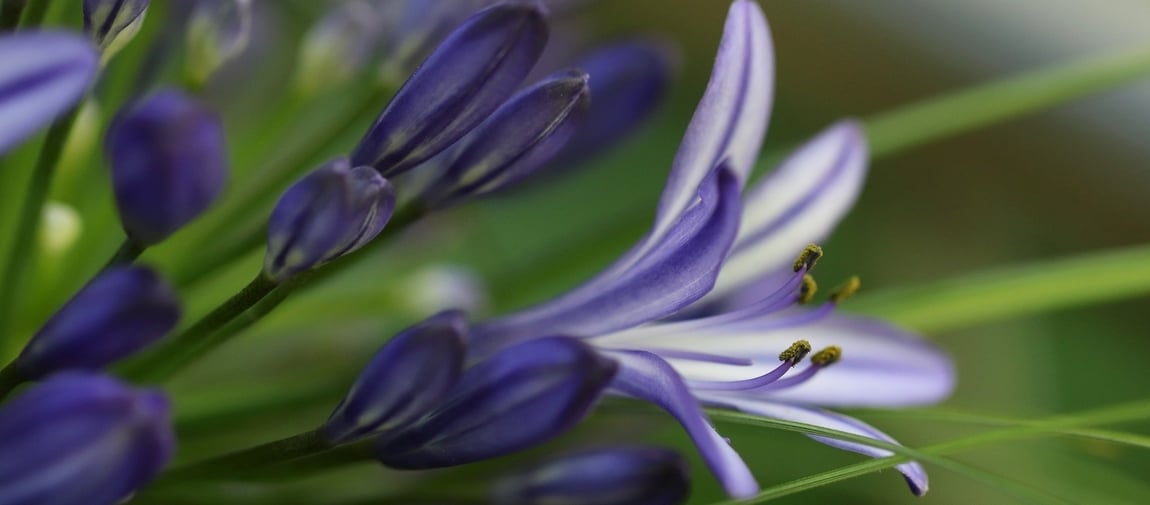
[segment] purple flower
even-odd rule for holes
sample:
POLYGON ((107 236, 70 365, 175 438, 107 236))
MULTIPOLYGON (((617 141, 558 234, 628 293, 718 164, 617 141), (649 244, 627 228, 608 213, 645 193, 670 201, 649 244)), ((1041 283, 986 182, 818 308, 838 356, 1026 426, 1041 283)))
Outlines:
POLYGON ((110 165, 117 207, 124 228, 130 239, 143 247, 159 243, 197 217, 211 205, 220 194, 227 176, 228 166, 224 135, 218 117, 204 106, 176 90, 164 90, 151 95, 121 110, 111 124, 105 140, 105 149, 110 165))
POLYGON ((0 156, 45 126, 77 102, 93 82, 99 67, 99 55, 91 43, 76 35, 52 32, 33 32, 0 35, 0 104, 0 156))
POLYGON ((387 466, 404 469, 421 469, 458 465, 508 454, 529 447, 566 431, 585 417, 616 373, 616 363, 578 340, 560 337, 538 339, 505 349, 464 372, 459 384, 437 408, 409 427, 381 435, 376 444, 376 457, 387 466))
POLYGON ((538 59, 546 43, 548 32, 543 12, 535 3, 510 2, 486 9, 474 15, 448 37, 405 83, 362 139, 351 156, 354 165, 372 165, 386 177, 392 177, 430 158, 449 146, 482 121, 514 93, 538 59))
POLYGON ((112 505, 120 503, 154 478, 170 460, 173 452, 174 438, 168 412, 168 402, 162 394, 153 390, 134 390, 110 378, 98 375, 66 374, 53 377, 34 387, 0 408, 0 503, 7 505, 112 505))
POLYGON ((446 207, 472 198, 504 189, 529 176, 553 159, 572 137, 591 102, 586 73, 572 70, 550 76, 518 93, 453 147, 427 164, 445 163, 447 168, 430 183, 423 197, 425 204, 435 207, 446 207))
POLYGON ((658 447, 629 446, 597 449, 559 457, 503 479, 495 486, 492 501, 497 505, 543 505, 561 503, 585 505, 676 505, 686 502, 690 488, 687 462, 676 452, 658 447))
POLYGON ((83 0, 83 17, 84 31, 105 54, 114 54, 136 35, 139 30, 150 2, 149 0, 83 0))
POLYGON ((456 384, 463 369, 465 353, 466 323, 462 312, 448 311, 432 317, 398 334, 380 350, 360 375, 345 398, 331 415, 321 430, 325 439, 334 444, 342 444, 375 434, 403 428, 428 412, 441 401, 456 384))
POLYGON ((395 204, 395 199, 391 184, 370 167, 362 166, 352 167, 346 159, 341 158, 328 163, 305 176, 295 183, 280 197, 269 221, 267 251, 265 257, 264 272, 272 280, 281 281, 302 272, 324 264, 359 248, 377 236, 391 217, 395 204))
POLYGON ((179 302, 173 289, 156 273, 144 267, 132 266, 111 269, 94 278, 53 315, 33 337, 14 363, 23 379, 34 380, 65 370, 97 370, 126 357, 155 342, 174 328, 180 316, 179 302))
MULTIPOLYGON (((891 407, 934 403, 946 397, 953 388, 954 373, 949 359, 935 347, 883 322, 834 314, 835 306, 858 285, 833 294, 829 302, 812 311, 796 307, 814 294, 808 273, 822 252, 814 246, 794 261, 795 255, 810 241, 826 237, 857 196, 865 174, 867 156, 864 135, 857 124, 847 121, 834 125, 801 148, 747 194, 747 203, 741 202, 741 189, 758 155, 770 110, 773 66, 769 32, 760 8, 750 0, 734 0, 710 82, 683 140, 658 207, 653 228, 642 241, 598 276, 560 297, 473 328, 472 350, 479 357, 544 335, 576 335, 620 364, 612 391, 654 403, 671 413, 692 437, 707 464, 731 496, 746 498, 759 490, 754 477, 730 444, 713 429, 699 406, 706 404, 814 424, 886 441, 891 438, 860 421, 818 409, 823 406, 891 407), (814 345, 810 363, 792 374, 814 345)), ((917 495, 927 490, 926 472, 915 462, 898 466, 917 495)), ((878 457, 891 453, 866 446, 814 437, 833 446, 878 457)))

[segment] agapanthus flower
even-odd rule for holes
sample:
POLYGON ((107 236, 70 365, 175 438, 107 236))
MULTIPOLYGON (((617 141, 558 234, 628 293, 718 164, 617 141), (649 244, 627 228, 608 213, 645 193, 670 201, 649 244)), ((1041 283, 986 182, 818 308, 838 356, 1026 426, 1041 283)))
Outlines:
POLYGON ((0 78, 0 155, 6 152, 62 114, 78 101, 93 83, 98 69, 99 59, 96 49, 79 35, 54 32, 40 32, 0 35, 0 78))
MULTIPOLYGON (((866 162, 866 141, 857 125, 848 121, 833 126, 798 151, 748 193, 746 204, 740 195, 759 152, 771 103, 772 55, 767 24, 757 3, 737 0, 732 5, 710 83, 683 140, 658 207, 653 227, 644 239, 599 275, 554 300, 478 325, 473 331, 473 351, 480 357, 519 342, 550 335, 568 335, 583 340, 620 365, 611 387, 617 393, 649 401, 669 411, 686 428, 708 465, 733 497, 749 496, 759 490, 753 476, 733 447, 711 427, 700 407, 706 404, 819 425, 887 441, 892 439, 858 420, 820 410, 814 406, 902 406, 937 402, 950 393, 954 376, 947 357, 930 345, 885 323, 833 314, 838 298, 813 311, 795 307, 809 296, 810 282, 803 282, 821 251, 812 249, 790 265, 809 240, 826 236, 860 189, 866 162), (780 278, 771 286, 758 288, 756 300, 746 306, 681 320, 666 319, 689 309, 713 289, 726 262, 738 267, 745 261, 754 264, 729 275, 719 287, 746 286, 764 277, 780 278), (793 375, 786 372, 799 364, 811 345, 817 346, 810 365, 793 375), (786 266, 793 271, 780 277, 776 272, 786 266)), ((916 462, 899 465, 916 495, 927 491, 926 473, 916 462)), ((819 439, 837 447, 879 457, 890 453, 858 444, 819 439)))

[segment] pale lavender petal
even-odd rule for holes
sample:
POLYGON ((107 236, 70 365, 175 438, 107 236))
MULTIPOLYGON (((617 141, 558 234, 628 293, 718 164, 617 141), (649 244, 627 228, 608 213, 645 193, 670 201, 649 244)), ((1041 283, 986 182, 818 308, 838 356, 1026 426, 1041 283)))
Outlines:
POLYGON ((730 172, 724 169, 715 173, 698 195, 701 201, 684 216, 659 245, 624 271, 615 273, 610 269, 587 283, 552 301, 477 327, 473 335, 473 349, 481 356, 515 342, 546 334, 562 334, 588 337, 630 327, 666 316, 698 299, 710 289, 738 227, 738 215, 741 209, 738 183, 730 172))
MULTIPOLYGON (((736 367, 698 362, 675 362, 676 368, 687 378, 699 380, 742 380, 760 375, 777 365, 777 354, 798 339, 808 340, 815 349, 835 345, 843 348, 841 360, 819 372, 815 378, 798 386, 762 394, 774 400, 824 406, 893 407, 933 404, 948 397, 955 385, 955 370, 949 357, 934 345, 887 323, 863 317, 834 314, 818 321, 800 326, 769 331, 732 331, 722 326, 692 333, 649 337, 645 343, 627 342, 628 347, 651 345, 663 349, 705 352, 755 360, 755 367, 736 367)), ((779 315, 794 317, 794 310, 779 315)), ((608 339, 600 345, 615 345, 608 339)))
POLYGON ((724 267, 711 299, 728 294, 732 291, 791 263, 807 244, 820 242, 827 238, 856 201, 865 180, 868 157, 867 141, 859 123, 845 119, 833 125, 805 144, 750 190, 746 199, 743 221, 736 244, 724 267))
MULTIPOLYGON (((896 440, 862 421, 840 414, 728 394, 712 394, 701 397, 703 403, 735 409, 746 413, 818 426, 863 436, 874 439, 896 444, 896 440)), ((920 496, 928 491, 928 477, 922 466, 916 462, 909 462, 897 466, 914 494, 920 496)), ((854 452, 877 458, 892 456, 892 452, 858 443, 811 435, 811 438, 836 448, 854 452)))
POLYGON ((725 439, 715 431, 704 415, 699 404, 681 378, 668 363, 651 353, 631 351, 612 353, 619 361, 621 366, 611 386, 615 391, 651 402, 666 410, 680 422, 699 450, 705 462, 731 497, 744 498, 757 494, 759 487, 746 464, 725 439))
POLYGON ((770 113, 773 93, 773 54, 768 26, 758 3, 747 0, 736 0, 731 6, 709 84, 685 133, 659 204, 655 223, 648 244, 658 243, 691 205, 699 186, 715 166, 726 159, 741 185, 745 182, 758 156, 770 113))
POLYGON ((99 64, 99 56, 94 46, 80 36, 59 32, 33 32, 0 36, 0 89, 0 155, 45 126, 79 100, 94 80, 99 64))

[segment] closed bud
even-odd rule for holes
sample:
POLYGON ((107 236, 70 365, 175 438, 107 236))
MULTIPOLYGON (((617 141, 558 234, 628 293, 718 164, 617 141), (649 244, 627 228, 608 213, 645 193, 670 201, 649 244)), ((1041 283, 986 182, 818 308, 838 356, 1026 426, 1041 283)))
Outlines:
POLYGON ((0 86, 0 156, 62 114, 82 97, 94 80, 99 66, 98 53, 89 41, 71 34, 51 32, 29 32, 0 35, 0 86))
POLYGON ((514 93, 540 56, 547 39, 548 31, 543 12, 537 4, 513 2, 494 6, 475 14, 454 31, 428 58, 405 83, 361 140, 351 157, 353 165, 372 165, 386 177, 392 177, 437 154, 459 139, 489 115, 514 93))
POLYGON ((673 53, 666 45, 654 41, 634 40, 608 45, 583 58, 576 66, 588 73, 590 89, 595 102, 560 157, 562 164, 571 164, 601 153, 627 138, 651 118, 667 97, 675 67, 673 53))
POLYGON ((459 465, 512 453, 540 443, 569 430, 585 417, 615 375, 618 364, 575 338, 551 337, 533 340, 505 349, 465 371, 457 386, 439 407, 408 428, 380 436, 376 444, 376 456, 384 465, 404 469, 421 469, 459 465))
POLYGON ((370 167, 362 166, 352 167, 346 159, 337 159, 310 173, 295 183, 281 196, 269 220, 264 272, 267 277, 278 282, 331 261, 359 248, 377 236, 391 217, 395 204, 395 198, 391 184, 370 167))
POLYGON ((519 93, 500 108, 461 141, 459 146, 444 154, 454 158, 442 175, 428 187, 424 200, 429 206, 442 207, 509 187, 542 167, 554 158, 571 138, 591 103, 591 95, 587 83, 588 74, 572 70, 551 76, 519 93))
POLYGON ((137 266, 112 268, 93 279, 52 316, 32 338, 14 364, 24 379, 34 380, 56 372, 68 370, 97 370, 132 354, 162 337, 174 328, 180 316, 179 303, 172 288, 150 269, 137 266))
POLYGON ((301 46, 297 76, 297 84, 302 92, 308 94, 338 85, 351 79, 364 68, 376 53, 384 34, 381 28, 384 22, 379 11, 363 0, 354 0, 335 7, 308 32, 301 46))
POLYGON ((560 503, 586 505, 677 505, 686 502, 690 491, 688 465, 684 458, 674 451, 655 447, 632 446, 633 447, 603 448, 564 456, 503 479, 495 486, 492 498, 494 505, 547 505, 560 503))
POLYGON ((251 0, 196 0, 189 19, 186 44, 187 50, 187 75, 190 83, 196 86, 202 86, 221 66, 235 58, 246 48, 250 40, 252 19, 251 0))
POLYGON ((110 126, 105 141, 105 149, 110 165, 117 207, 123 227, 131 240, 141 246, 150 246, 162 241, 198 216, 214 202, 220 193, 227 177, 228 165, 224 134, 219 119, 213 112, 183 93, 173 90, 164 90, 149 96, 121 110, 110 126))
POLYGON ((102 60, 106 62, 134 38, 140 29, 150 2, 146 0, 83 0, 83 20, 84 30, 102 52, 102 60))
POLYGON ((62 374, 32 387, 0 409, 0 503, 7 505, 114 505, 122 502, 157 476, 171 458, 175 446, 167 399, 158 391, 132 389, 110 378, 96 375, 62 374))
POLYGON ((334 411, 322 429, 323 436, 334 445, 349 442, 371 435, 403 428, 436 407, 458 381, 464 364, 467 323, 463 314, 458 311, 448 311, 432 317, 398 334, 379 351, 360 375, 346 397, 334 411))

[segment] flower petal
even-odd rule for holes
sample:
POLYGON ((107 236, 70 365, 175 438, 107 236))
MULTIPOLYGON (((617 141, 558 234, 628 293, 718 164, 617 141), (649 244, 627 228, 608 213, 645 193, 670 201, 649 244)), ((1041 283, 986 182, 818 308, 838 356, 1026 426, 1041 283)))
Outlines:
POLYGON ((668 363, 652 353, 638 351, 624 351, 610 354, 618 359, 621 365, 611 388, 624 394, 649 401, 666 410, 681 423, 698 448, 705 462, 721 483, 728 494, 736 498, 750 497, 759 491, 759 487, 748 467, 725 439, 717 433, 704 416, 700 406, 682 379, 668 363))
POLYGON ((743 217, 743 224, 734 248, 724 267, 711 298, 727 294, 790 263, 806 244, 823 241, 856 201, 865 179, 868 157, 866 140, 860 124, 847 120, 836 123, 802 146, 748 192, 743 217))
POLYGON ((93 45, 79 36, 54 32, 36 32, 0 36, 0 98, 0 155, 43 127, 79 100, 92 82, 98 68, 99 57, 93 45))
POLYGON ((585 336, 594 336, 644 323, 668 315, 698 299, 710 289, 737 230, 740 205, 738 181, 728 170, 720 169, 699 192, 700 202, 685 215, 658 246, 621 272, 612 266, 592 280, 554 300, 516 314, 481 325, 475 329, 473 349, 481 356, 514 342, 549 333, 585 336))
MULTIPOLYGON (((762 400, 731 395, 709 395, 701 399, 706 403, 735 409, 744 412, 778 419, 803 423, 855 434, 891 443, 899 443, 890 436, 863 422, 845 415, 762 400)), ((928 477, 921 465, 916 462, 909 462, 896 467, 904 476, 912 492, 919 497, 928 491, 928 477)), ((811 438, 836 448, 879 458, 894 455, 890 451, 852 442, 817 436, 811 438)))

